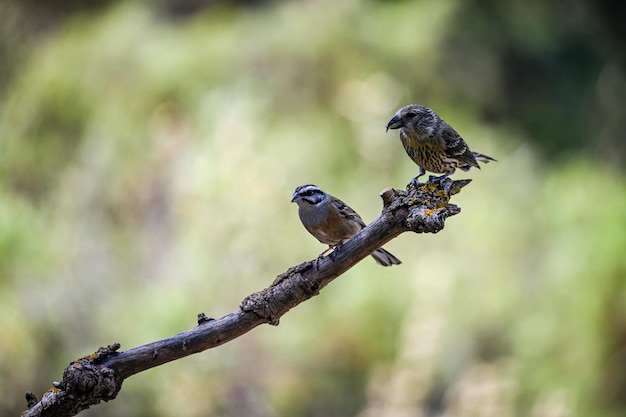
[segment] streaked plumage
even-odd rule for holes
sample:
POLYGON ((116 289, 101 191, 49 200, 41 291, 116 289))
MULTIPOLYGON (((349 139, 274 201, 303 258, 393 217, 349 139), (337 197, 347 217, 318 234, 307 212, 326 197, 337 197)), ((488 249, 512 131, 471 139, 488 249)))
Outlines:
MULTIPOLYGON (((315 185, 307 184, 296 188, 291 201, 297 203, 299 216, 305 228, 322 243, 326 244, 332 248, 350 239, 366 225, 360 216, 352 209, 336 197, 326 193, 315 185)), ((379 248, 370 255, 382 266, 390 266, 402 262, 383 248, 379 248)))
POLYGON ((420 168, 417 178, 424 175, 425 171, 442 174, 447 176, 454 173, 457 168, 467 172, 472 166, 480 169, 478 162, 487 163, 496 159, 480 153, 471 151, 466 143, 460 135, 431 109, 425 106, 414 104, 400 108, 387 124, 387 129, 399 129, 400 138, 405 150, 409 156, 420 168))

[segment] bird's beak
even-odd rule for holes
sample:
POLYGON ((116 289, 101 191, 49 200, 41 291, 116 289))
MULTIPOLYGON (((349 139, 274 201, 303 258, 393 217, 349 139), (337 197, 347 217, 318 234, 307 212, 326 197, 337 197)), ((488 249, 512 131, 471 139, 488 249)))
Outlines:
POLYGON ((291 200, 292 203, 297 202, 301 200, 301 197, 298 195, 294 194, 292 199, 291 200))
POLYGON ((394 115, 389 121, 386 127, 386 132, 390 129, 396 129, 400 128, 404 126, 402 119, 397 115, 394 115))

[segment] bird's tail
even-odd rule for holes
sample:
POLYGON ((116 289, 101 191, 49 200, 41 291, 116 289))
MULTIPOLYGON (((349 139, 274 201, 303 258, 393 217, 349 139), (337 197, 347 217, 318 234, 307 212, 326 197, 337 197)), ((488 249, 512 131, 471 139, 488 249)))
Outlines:
POLYGON ((377 263, 383 266, 388 266, 401 264, 401 261, 389 252, 382 248, 378 248, 370 255, 375 259, 377 263))
POLYGON ((498 161, 493 158, 488 156, 477 152, 472 152, 475 159, 479 162, 488 163, 492 161, 496 162, 498 161))

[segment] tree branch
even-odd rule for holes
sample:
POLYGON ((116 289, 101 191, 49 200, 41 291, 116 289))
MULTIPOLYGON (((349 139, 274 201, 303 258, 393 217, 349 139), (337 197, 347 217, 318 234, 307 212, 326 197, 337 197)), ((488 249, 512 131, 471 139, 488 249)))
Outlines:
POLYGON ((39 402, 32 392, 25 393, 29 408, 22 413, 22 417, 58 417, 73 416, 92 405, 115 398, 125 379, 135 374, 171 361, 221 345, 236 338, 262 324, 278 325, 280 317, 302 302, 318 294, 320 290, 375 250, 405 231, 420 233, 436 233, 443 229, 446 218, 459 213, 461 208, 449 203, 450 198, 471 181, 431 178, 428 182, 417 186, 410 183, 406 191, 387 188, 381 194, 384 208, 378 218, 351 239, 333 251, 330 255, 315 261, 308 261, 291 268, 277 277, 270 286, 245 298, 237 310, 218 319, 207 318, 203 313, 199 314, 197 327, 168 338, 118 353, 120 345, 116 343, 73 362, 64 370, 62 382, 53 382, 54 387, 45 393, 39 402))

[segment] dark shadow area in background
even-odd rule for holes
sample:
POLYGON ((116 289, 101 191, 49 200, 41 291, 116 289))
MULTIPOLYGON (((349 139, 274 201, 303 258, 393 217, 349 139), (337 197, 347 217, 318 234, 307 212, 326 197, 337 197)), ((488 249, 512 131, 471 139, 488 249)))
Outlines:
POLYGON ((463 71, 462 57, 474 54, 496 60, 501 77, 499 92, 470 100, 481 106, 482 113, 488 121, 503 122, 519 126, 545 158, 551 160, 569 156, 577 152, 598 152, 600 158, 608 157, 625 169, 626 142, 620 139, 626 136, 626 126, 623 115, 619 120, 609 120, 611 115, 597 107, 597 85, 599 77, 607 65, 615 65, 619 70, 621 82, 625 81, 624 50, 626 35, 623 23, 626 17, 624 4, 612 0, 600 1, 528 1, 471 0, 462 2, 444 46, 447 51, 442 64, 442 73, 447 75, 453 92, 458 92, 460 101, 469 101, 463 94, 465 85, 474 82, 473 77, 483 76, 479 71, 463 71), (600 134, 607 124, 618 122, 608 134, 600 134), (447 68, 457 68, 451 77, 447 68))

